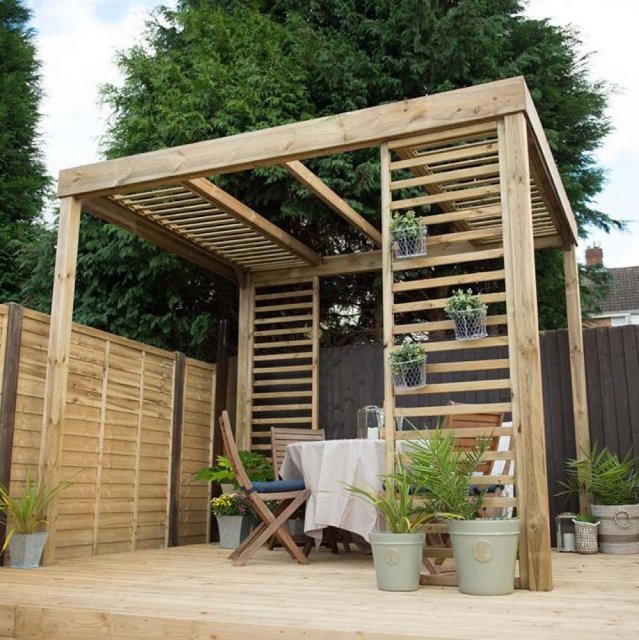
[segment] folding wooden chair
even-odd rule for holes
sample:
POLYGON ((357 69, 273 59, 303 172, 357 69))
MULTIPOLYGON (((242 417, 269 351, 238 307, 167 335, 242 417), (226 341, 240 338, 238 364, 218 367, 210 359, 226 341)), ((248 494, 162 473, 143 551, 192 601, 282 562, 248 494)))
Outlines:
POLYGON ((223 439, 225 452, 229 459, 240 489, 248 500, 254 513, 261 521, 239 547, 237 547, 229 557, 235 565, 244 565, 271 536, 275 536, 293 559, 302 564, 309 563, 308 559, 298 547, 291 536, 286 523, 290 517, 309 497, 310 491, 305 488, 303 480, 287 481, 251 482, 241 462, 233 435, 227 411, 223 411, 219 421, 223 439), (280 504, 273 513, 266 504, 266 501, 276 501, 280 504))
POLYGON ((324 429, 293 428, 281 427, 271 427, 271 442, 272 460, 275 480, 279 480, 279 472, 286 453, 286 446, 291 443, 313 441, 325 441, 325 433, 324 429))

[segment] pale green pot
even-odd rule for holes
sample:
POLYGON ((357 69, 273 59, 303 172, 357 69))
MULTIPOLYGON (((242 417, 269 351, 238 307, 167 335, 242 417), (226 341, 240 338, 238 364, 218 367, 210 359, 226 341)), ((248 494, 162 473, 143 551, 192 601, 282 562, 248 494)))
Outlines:
POLYGON ((385 591, 413 591, 419 589, 423 545, 425 540, 425 533, 399 534, 383 532, 385 533, 370 533, 370 542, 373 554, 378 589, 385 591))
POLYGON ((452 520, 447 523, 457 567, 459 590, 463 593, 473 595, 505 595, 513 592, 520 523, 519 519, 490 520, 479 519, 470 521, 452 520))

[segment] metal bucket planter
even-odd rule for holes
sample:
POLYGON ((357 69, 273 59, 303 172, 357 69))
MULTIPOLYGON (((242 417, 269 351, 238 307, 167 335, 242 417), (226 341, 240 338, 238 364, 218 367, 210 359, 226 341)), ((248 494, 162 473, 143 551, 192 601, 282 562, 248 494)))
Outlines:
POLYGON ((598 553, 598 532, 599 522, 593 523, 575 520, 573 519, 575 530, 576 551, 581 554, 594 554, 598 553))
POLYGON ((13 568, 35 568, 39 566, 44 547, 46 543, 48 535, 45 531, 27 534, 14 533, 9 543, 10 565, 13 568))
POLYGON ((473 595, 505 595, 513 592, 520 523, 518 519, 493 520, 489 518, 465 521, 452 520, 447 523, 456 562, 458 578, 458 585, 460 592, 473 595))
POLYGON ((392 365, 394 384, 394 389, 399 390, 422 387, 426 385, 426 358, 418 358, 420 359, 396 363, 392 365))
POLYGON ((216 515, 218 525, 220 541, 220 548, 227 549, 235 549, 249 534, 254 523, 253 517, 249 515, 216 515))
POLYGON ((474 309, 465 311, 450 311, 446 314, 453 320, 455 336, 455 340, 469 340, 487 337, 486 318, 486 310, 480 309, 474 309))
POLYGON ((419 589, 423 546, 425 539, 425 533, 402 534, 388 533, 370 533, 370 542, 373 554, 378 589, 385 591, 413 591, 419 589))
POLYGON ((591 513, 599 519, 599 545, 601 553, 620 554, 630 554, 639 553, 639 504, 632 505, 616 505, 612 506, 592 505, 591 513))
POLYGON ((422 256, 427 254, 427 226, 421 225, 421 234, 406 230, 393 231, 391 235, 394 258, 404 258, 422 256))

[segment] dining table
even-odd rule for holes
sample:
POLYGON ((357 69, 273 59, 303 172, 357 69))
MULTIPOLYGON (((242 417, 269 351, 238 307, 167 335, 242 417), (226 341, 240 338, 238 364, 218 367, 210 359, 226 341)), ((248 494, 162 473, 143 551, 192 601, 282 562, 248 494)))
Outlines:
POLYGON ((381 489, 385 462, 385 440, 344 439, 293 443, 287 445, 284 459, 280 469, 280 476, 285 480, 303 480, 311 492, 306 505, 304 529, 306 534, 320 544, 325 527, 331 526, 343 529, 358 535, 368 542, 370 533, 377 529, 377 512, 374 506, 364 499, 349 491, 349 485, 377 492, 381 489))
MULTIPOLYGON (((371 533, 378 530, 378 514, 376 508, 368 501, 349 490, 350 485, 377 493, 382 487, 382 478, 385 471, 385 441, 381 439, 339 439, 337 440, 309 441, 288 444, 280 470, 280 477, 284 480, 303 480, 310 493, 305 510, 304 533, 320 544, 325 527, 332 526, 354 533, 368 542, 371 533)), ((501 436, 498 449, 503 451, 509 447, 509 436, 501 436)), ((499 474, 505 462, 497 461, 494 473, 499 474)), ((407 440, 395 442, 398 448, 409 446, 407 440)), ((512 495, 512 486, 507 486, 504 495, 512 495)))

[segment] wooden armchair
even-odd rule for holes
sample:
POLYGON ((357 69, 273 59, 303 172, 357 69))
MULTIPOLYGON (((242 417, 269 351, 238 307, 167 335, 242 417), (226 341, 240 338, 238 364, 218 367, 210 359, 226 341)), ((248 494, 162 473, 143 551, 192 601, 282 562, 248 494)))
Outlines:
POLYGON ((239 547, 234 550, 229 557, 235 565, 245 565, 248 561, 271 537, 275 536, 293 559, 302 564, 310 562, 294 541, 288 530, 287 521, 307 499, 311 492, 304 486, 303 480, 289 481, 251 482, 242 464, 233 435, 227 411, 223 411, 219 421, 226 454, 230 461, 241 491, 249 502, 254 513, 261 521, 239 547), (276 501, 280 504, 273 513, 265 502, 276 501))

